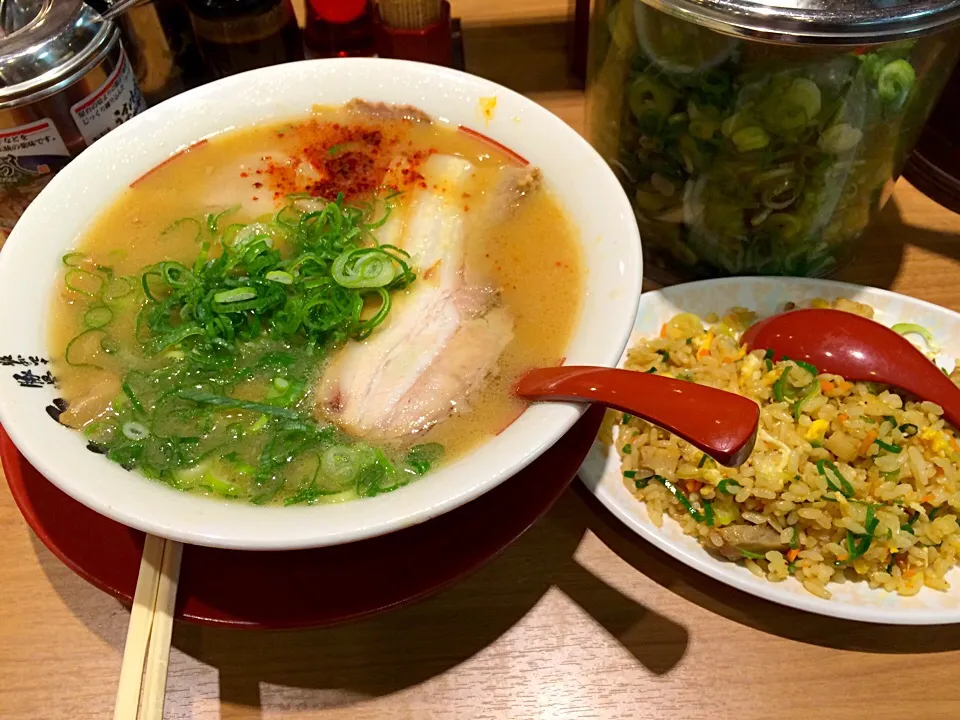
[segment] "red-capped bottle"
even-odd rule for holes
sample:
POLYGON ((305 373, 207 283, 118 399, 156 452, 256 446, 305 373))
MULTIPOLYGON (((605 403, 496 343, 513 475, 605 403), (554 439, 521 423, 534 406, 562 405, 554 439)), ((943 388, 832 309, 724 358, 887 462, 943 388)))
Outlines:
POLYGON ((373 0, 306 0, 306 23, 304 31, 304 41, 307 57, 313 58, 330 57, 372 56, 376 54, 373 21, 373 0))

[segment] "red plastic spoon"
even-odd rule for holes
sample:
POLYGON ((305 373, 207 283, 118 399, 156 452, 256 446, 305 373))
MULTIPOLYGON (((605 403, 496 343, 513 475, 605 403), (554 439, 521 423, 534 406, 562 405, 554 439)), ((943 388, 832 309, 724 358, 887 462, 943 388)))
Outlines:
POLYGON ((809 362, 822 371, 840 375, 849 381, 869 381, 896 386, 922 399, 937 403, 943 408, 946 419, 955 426, 960 426, 960 389, 939 369, 904 337, 875 321, 845 311, 822 309, 804 309, 773 316, 750 326, 740 341, 750 349, 771 349, 776 360, 784 357, 809 362))
POLYGON ((741 465, 751 453, 755 444, 759 418, 759 407, 755 402, 745 397, 706 386, 655 375, 626 370, 595 367, 555 367, 538 369, 528 372, 516 385, 516 395, 532 400, 584 401, 601 404, 639 417, 663 428, 689 442, 724 466, 733 467, 741 465))

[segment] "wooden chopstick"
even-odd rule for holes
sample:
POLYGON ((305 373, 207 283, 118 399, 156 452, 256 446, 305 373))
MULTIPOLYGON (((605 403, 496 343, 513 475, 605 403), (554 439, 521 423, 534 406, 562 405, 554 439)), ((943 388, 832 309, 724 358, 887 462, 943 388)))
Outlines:
POLYGON ((178 577, 182 550, 182 544, 147 534, 145 541, 126 639, 113 720, 133 720, 138 717, 141 694, 146 698, 143 705, 144 718, 161 718, 178 577), (145 660, 147 664, 146 677, 144 673, 145 660))
POLYGON ((142 693, 141 720, 162 720, 173 620, 181 558, 183 545, 178 542, 168 540, 165 544, 159 585, 150 639, 142 693))

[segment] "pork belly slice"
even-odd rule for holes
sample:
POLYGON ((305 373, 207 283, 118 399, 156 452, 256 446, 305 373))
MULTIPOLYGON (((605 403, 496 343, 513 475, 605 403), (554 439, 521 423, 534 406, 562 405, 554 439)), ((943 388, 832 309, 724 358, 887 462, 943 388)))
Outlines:
POLYGON ((352 435, 373 439, 392 439, 422 432, 468 401, 497 370, 500 356, 513 337, 513 322, 493 286, 464 280, 464 244, 469 233, 461 199, 473 171, 472 164, 455 156, 435 155, 425 162, 422 171, 426 187, 415 191, 408 206, 394 213, 381 230, 379 240, 400 246, 409 253, 418 278, 405 296, 396 297, 387 321, 362 342, 349 342, 335 355, 320 377, 315 412, 318 418, 330 420, 352 435))

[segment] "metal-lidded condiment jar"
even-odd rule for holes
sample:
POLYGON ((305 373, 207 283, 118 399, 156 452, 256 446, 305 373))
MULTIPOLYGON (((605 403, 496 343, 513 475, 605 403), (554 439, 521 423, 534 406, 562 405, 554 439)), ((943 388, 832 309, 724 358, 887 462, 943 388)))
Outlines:
POLYGON ((30 202, 56 172, 91 143, 145 108, 145 103, 120 40, 119 29, 112 23, 102 21, 96 11, 79 0, 8 0, 2 4, 0 48, 0 245, 30 202))
POLYGON ((620 178, 634 205, 652 277, 665 281, 736 275, 827 275, 852 258, 859 236, 878 215, 960 52, 957 33, 950 29, 960 18, 960 0, 600 0, 595 7, 588 93, 589 137, 620 178))

